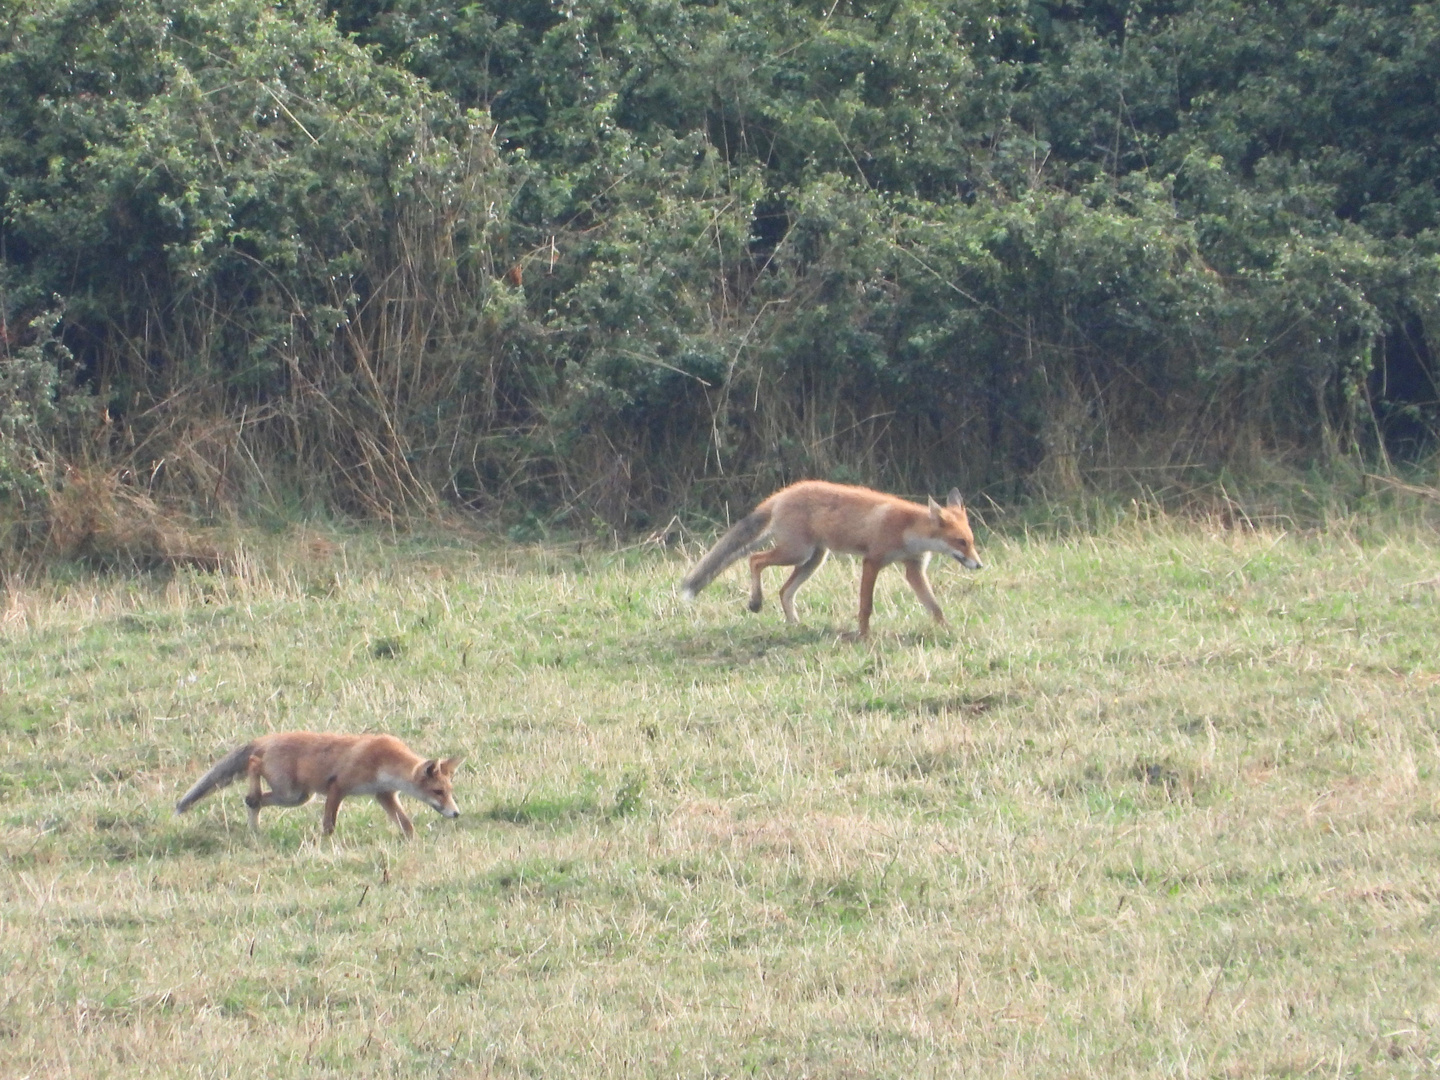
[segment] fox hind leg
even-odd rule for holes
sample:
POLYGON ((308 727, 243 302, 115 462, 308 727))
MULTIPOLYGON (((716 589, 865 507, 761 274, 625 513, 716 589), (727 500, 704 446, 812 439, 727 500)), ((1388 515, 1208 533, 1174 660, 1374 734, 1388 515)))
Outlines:
POLYGON ((862 569, 860 589, 860 600, 858 616, 858 637, 862 639, 868 637, 870 619, 873 608, 873 591, 877 575, 883 564, 876 560, 865 558, 862 562, 862 569))
POLYGON ((796 567, 780 590, 780 601, 788 623, 793 624, 798 622, 794 607, 794 597, 800 587, 826 560, 829 553, 827 548, 820 547, 807 559, 796 567))
POLYGON ((322 821, 322 834, 327 836, 334 833, 339 806, 345 793, 338 784, 332 781, 328 787, 322 821))
POLYGON ((761 576, 761 572, 766 566, 771 565, 769 558, 773 551, 765 551, 751 555, 749 561, 752 584, 750 597, 747 606, 750 611, 758 613, 763 608, 763 594, 761 576))
POLYGON ((249 790, 245 798, 251 829, 258 830, 259 810, 265 806, 293 807, 307 802, 312 793, 303 787, 293 787, 271 780, 272 790, 264 791, 261 784, 264 776, 263 757, 257 753, 251 760, 248 771, 249 781, 249 790))
POLYGON ((245 799, 249 818, 249 824, 252 831, 258 830, 259 810, 264 803, 262 783, 263 757, 261 753, 255 753, 250 759, 247 770, 248 774, 249 789, 245 799))
POLYGON ((797 567, 781 590, 782 605, 788 622, 796 623, 792 604, 785 603, 787 595, 793 599, 794 590, 825 560, 826 550, 813 545, 797 548, 777 544, 774 548, 751 555, 749 561, 752 583, 749 610, 758 613, 763 605, 761 574, 763 570, 771 566, 792 566, 797 567))

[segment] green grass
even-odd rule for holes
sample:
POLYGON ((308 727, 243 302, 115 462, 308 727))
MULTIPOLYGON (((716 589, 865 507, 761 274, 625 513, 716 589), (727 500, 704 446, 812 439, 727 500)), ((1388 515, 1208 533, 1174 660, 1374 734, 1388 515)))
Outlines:
POLYGON ((771 593, 760 616, 745 612, 743 574, 732 569, 689 607, 676 600, 681 554, 378 544, 362 537, 244 558, 232 574, 10 583, 0 602, 0 951, 0 1076, 821 1076, 825 1077, 1426 1076, 1440 1067, 1440 548, 1426 529, 1343 527, 1301 536, 1130 521, 1093 536, 988 538, 983 573, 936 565, 931 575, 952 627, 932 627, 894 569, 881 576, 871 643, 851 643, 859 567, 836 559, 800 592, 801 627, 785 627, 771 593), (223 751, 258 732, 296 728, 393 732, 427 755, 463 753, 456 822, 411 803, 418 838, 407 846, 372 801, 347 800, 333 841, 319 836, 319 806, 266 811, 252 838, 238 787, 175 817, 172 802, 223 751))

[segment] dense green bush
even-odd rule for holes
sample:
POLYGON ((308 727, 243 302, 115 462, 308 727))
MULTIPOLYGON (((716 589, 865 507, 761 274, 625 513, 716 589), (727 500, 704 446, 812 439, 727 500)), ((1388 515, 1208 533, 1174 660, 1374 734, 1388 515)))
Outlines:
POLYGON ((54 472, 66 448, 61 441, 70 431, 84 398, 73 383, 73 359, 54 333, 61 314, 48 310, 35 317, 28 326, 6 335, 11 342, 0 355, 0 504, 20 510, 22 519, 26 516, 27 504, 43 503, 44 494, 54 481, 54 472))
POLYGON ((193 495, 222 495, 246 460, 262 474, 287 465, 291 479, 322 477, 326 499, 377 510, 431 497, 427 479, 407 465, 409 412, 435 407, 422 359, 485 311, 494 195, 485 188, 501 175, 482 116, 465 116, 404 72, 378 64, 313 9, 235 0, 179 4, 144 0, 60 1, 10 6, 7 48, 0 71, 6 105, 0 124, 0 187, 5 203, 3 289, 11 318, 61 293, 68 303, 65 337, 108 410, 118 448, 185 475, 193 495), (464 291, 463 311, 452 310, 456 291, 464 291))
POLYGON ((243 0, 8 0, 0 68, 0 287, 8 326, 64 299, 62 338, 106 412, 103 441, 155 484, 205 507, 296 494, 348 510, 380 514, 512 500, 634 527, 682 502, 745 499, 781 480, 820 473, 916 489, 959 484, 1000 497, 1067 492, 1136 470, 1247 467, 1267 458, 1323 466, 1342 455, 1382 453, 1389 423, 1407 423, 1407 452, 1424 453, 1440 424, 1432 356, 1440 291, 1440 17, 1434 4, 1336 2, 913 0, 816 4, 786 2, 333 0, 326 9, 243 0))

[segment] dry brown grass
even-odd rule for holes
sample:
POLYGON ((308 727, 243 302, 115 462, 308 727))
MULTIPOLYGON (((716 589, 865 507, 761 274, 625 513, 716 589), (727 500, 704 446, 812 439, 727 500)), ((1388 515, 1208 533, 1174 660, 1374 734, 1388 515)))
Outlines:
POLYGON ((184 566, 216 571, 227 565, 227 550, 215 531, 198 527, 184 514, 165 507, 150 495, 127 469, 97 466, 66 468, 62 484, 49 497, 46 516, 48 531, 45 554, 49 559, 87 563, 95 568, 117 570, 146 570, 184 566))

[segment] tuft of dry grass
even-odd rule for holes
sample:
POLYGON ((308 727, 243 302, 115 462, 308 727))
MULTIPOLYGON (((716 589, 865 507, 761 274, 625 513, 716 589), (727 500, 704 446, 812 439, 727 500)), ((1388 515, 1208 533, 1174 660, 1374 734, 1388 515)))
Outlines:
POLYGON ((115 570, 146 570, 182 566, 214 571, 226 566, 228 552, 213 530, 198 528, 182 514, 166 509, 132 478, 127 469, 102 466, 66 467, 63 482, 49 497, 47 509, 47 554, 54 559, 86 563, 95 568, 115 570))
POLYGON ((840 640, 853 623, 859 567, 836 559, 800 595, 801 627, 745 613, 743 573, 733 570, 687 607, 674 594, 687 560, 680 552, 488 548, 312 532, 236 549, 223 574, 189 565, 162 579, 96 576, 63 583, 11 580, 0 608, 0 852, 0 1074, 62 1076, 1172 1076, 1432 1076, 1440 1063, 1440 889, 1436 886, 1440 595, 1433 533, 1339 523, 1322 532, 1238 531, 1155 518, 1123 521, 1096 535, 988 537, 985 572, 932 574, 952 629, 933 628, 896 572, 881 575, 871 644, 840 640), (376 806, 347 800, 334 841, 320 838, 318 806, 273 813, 251 838, 237 788, 174 818, 172 801, 219 753, 255 732, 289 728, 393 731, 423 753, 464 753, 455 823, 416 807, 417 842, 403 845, 376 806))

